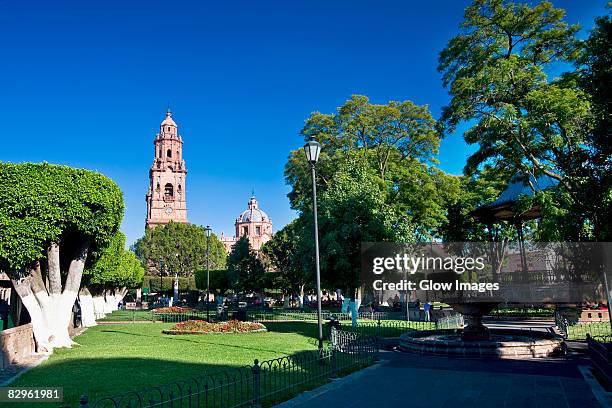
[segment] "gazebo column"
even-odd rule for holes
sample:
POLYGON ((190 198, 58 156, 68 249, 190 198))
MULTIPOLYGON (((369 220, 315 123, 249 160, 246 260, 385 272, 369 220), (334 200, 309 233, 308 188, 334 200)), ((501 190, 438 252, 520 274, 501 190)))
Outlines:
POLYGON ((524 237, 523 232, 522 223, 520 219, 515 219, 514 222, 517 231, 518 237, 519 246, 519 250, 521 262, 522 278, 527 280, 527 265, 525 252, 524 241, 524 237))

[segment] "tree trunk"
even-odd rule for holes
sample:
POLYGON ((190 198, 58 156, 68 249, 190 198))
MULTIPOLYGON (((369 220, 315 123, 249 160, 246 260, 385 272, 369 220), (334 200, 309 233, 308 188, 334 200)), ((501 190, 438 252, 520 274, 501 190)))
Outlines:
POLYGON ((72 308, 76 300, 87 255, 89 246, 88 242, 83 242, 70 263, 65 284, 62 291, 59 255, 60 248, 58 243, 51 243, 47 249, 48 268, 47 269, 47 287, 41 272, 40 262, 37 262, 21 274, 21 278, 12 279, 13 286, 30 315, 38 352, 48 352, 57 347, 71 347, 74 343, 70 337, 68 329, 72 314, 72 308))
POLYGON ((299 308, 303 308, 304 304, 304 285, 300 285, 299 296, 299 308))
POLYGON ((118 303, 123 300, 123 299, 127 293, 127 288, 123 287, 124 288, 116 288, 105 291, 104 300, 104 309, 105 313, 111 313, 114 311, 118 310, 118 303))
POLYGON ((79 293, 79 298, 81 306, 81 313, 82 323, 83 327, 91 327, 97 325, 95 317, 93 298, 92 295, 87 287, 83 287, 79 293))
POLYGON ((92 300, 93 304, 94 312, 95 319, 100 319, 104 317, 105 317, 105 303, 104 298, 102 294, 98 294, 98 295, 93 296, 92 300))

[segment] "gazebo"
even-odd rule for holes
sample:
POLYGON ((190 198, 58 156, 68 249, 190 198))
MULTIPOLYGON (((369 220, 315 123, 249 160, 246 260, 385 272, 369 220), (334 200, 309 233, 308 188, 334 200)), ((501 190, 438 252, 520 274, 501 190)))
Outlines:
POLYGON ((507 187, 501 194, 498 199, 488 204, 482 205, 470 213, 481 222, 487 225, 490 237, 490 242, 494 241, 492 233, 493 225, 500 222, 508 222, 516 227, 518 238, 522 271, 526 273, 527 265, 524 245, 523 222, 530 220, 540 218, 542 214, 539 206, 535 204, 526 210, 519 213, 516 212, 514 207, 519 198, 523 196, 531 197, 537 192, 557 187, 558 181, 548 176, 544 175, 537 178, 532 175, 527 175, 519 173, 512 177, 507 187))

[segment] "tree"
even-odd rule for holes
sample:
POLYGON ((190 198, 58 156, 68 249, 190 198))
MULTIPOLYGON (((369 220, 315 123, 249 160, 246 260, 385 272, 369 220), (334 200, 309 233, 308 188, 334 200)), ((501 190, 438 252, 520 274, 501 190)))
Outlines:
POLYGON ((262 289, 262 278, 265 271, 263 265, 257 256, 255 252, 251 249, 248 237, 242 236, 236 243, 228 257, 227 262, 228 281, 230 286, 238 292, 249 293, 255 292, 262 289))
POLYGON ((55 347, 69 347, 72 343, 68 333, 68 325, 86 264, 92 264, 109 244, 119 228, 124 208, 122 194, 117 185, 99 173, 57 165, 28 163, 20 164, 0 163, 0 269, 7 272, 16 291, 30 315, 34 334, 39 350, 50 350, 55 347))
POLYGON ((97 261, 85 270, 81 289, 79 295, 81 306, 82 323, 85 327, 95 325, 95 316, 111 312, 117 309, 118 302, 122 300, 129 288, 141 286, 144 274, 144 269, 134 253, 125 249, 125 235, 119 231, 112 239, 109 245, 101 254, 97 261))
MULTIPOLYGON (((164 273, 182 276, 192 276, 196 270, 206 267, 206 256, 207 240, 205 228, 191 224, 176 223, 171 221, 168 224, 146 229, 145 235, 136 242, 133 247, 137 257, 147 266, 149 273, 159 275, 159 265, 160 259, 164 264, 164 273)), ((209 265, 210 269, 224 269, 226 260, 225 248, 215 234, 211 234, 210 239, 209 265)))
POLYGON ((413 241, 412 228, 407 216, 395 208, 386 204, 386 188, 368 167, 358 161, 350 161, 341 166, 325 192, 321 196, 319 204, 319 214, 321 245, 321 260, 322 278, 326 286, 332 288, 341 288, 353 298, 360 281, 361 259, 361 243, 387 241, 406 242, 413 241))
POLYGON ((444 108, 441 120, 449 133, 460 123, 467 122, 470 127, 464 134, 466 142, 479 145, 478 150, 470 156, 464 171, 468 176, 476 175, 487 166, 499 171, 505 170, 509 177, 519 173, 534 180, 545 174, 560 182, 557 190, 535 194, 533 200, 555 204, 542 207, 552 211, 546 216, 555 218, 554 226, 572 226, 551 236, 550 230, 547 238, 578 239, 588 238, 591 234, 585 227, 589 224, 591 200, 581 192, 583 187, 592 177, 586 166, 593 144, 589 137, 593 124, 588 93, 576 86, 576 81, 567 76, 550 81, 546 72, 553 63, 573 61, 577 56, 579 49, 575 34, 579 27, 567 25, 563 20, 564 11, 553 7, 550 2, 543 2, 533 7, 500 0, 476 0, 466 9, 461 33, 450 40, 446 48, 440 53, 438 69, 442 72, 444 85, 448 87, 452 98, 450 104, 444 108))
POLYGON ((588 181, 582 185, 583 200, 592 203, 592 212, 590 217, 593 221, 593 234, 596 239, 603 241, 612 241, 612 226, 609 220, 612 219, 612 139, 609 131, 612 126, 612 115, 610 111, 612 102, 609 85, 612 81, 612 20, 609 14, 595 19, 596 24, 588 39, 583 43, 582 52, 577 60, 579 80, 578 84, 590 97, 591 109, 594 119, 594 125, 592 131, 588 134, 589 156, 585 166, 591 175, 588 181))
MULTIPOLYGON (((414 238, 418 240, 430 239, 438 235, 437 230, 446 223, 445 204, 458 194, 459 184, 455 177, 449 176, 435 167, 440 137, 436 129, 436 123, 426 105, 420 106, 410 101, 398 102, 394 101, 381 105, 370 103, 366 96, 354 95, 336 110, 335 114, 312 113, 301 132, 305 139, 315 136, 322 145, 321 157, 317 165, 317 184, 319 192, 323 194, 341 166, 348 161, 363 163, 379 181, 385 192, 385 203, 405 215, 412 225, 414 238)), ((311 187, 310 172, 302 150, 292 151, 285 169, 286 182, 292 187, 289 197, 292 208, 302 212, 311 210, 311 187)))
POLYGON ((288 224, 282 229, 276 232, 271 239, 262 246, 262 253, 274 271, 269 274, 273 279, 273 283, 274 287, 282 290, 287 300, 286 305, 288 305, 288 295, 294 294, 298 296, 300 305, 302 307, 304 296, 304 290, 306 286, 313 281, 313 276, 312 259, 313 255, 310 246, 305 247, 304 241, 310 243, 310 239, 305 239, 304 235, 308 235, 312 236, 312 231, 304 231, 304 225, 312 225, 308 222, 305 223, 302 216, 288 224), (303 262, 306 257, 307 262, 303 262))

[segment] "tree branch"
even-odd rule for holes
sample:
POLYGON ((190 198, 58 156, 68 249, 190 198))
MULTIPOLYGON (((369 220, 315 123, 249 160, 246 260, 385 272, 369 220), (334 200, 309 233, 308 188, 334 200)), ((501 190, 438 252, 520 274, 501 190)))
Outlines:
POLYGON ((65 286, 64 291, 69 291, 78 292, 84 268, 85 262, 87 257, 89 246, 89 241, 84 241, 79 248, 74 259, 71 262, 69 268, 65 286))
POLYGON ((59 243, 53 242, 47 248, 48 269, 49 289, 49 294, 61 294, 62 290, 61 280, 60 259, 60 252, 59 243))

